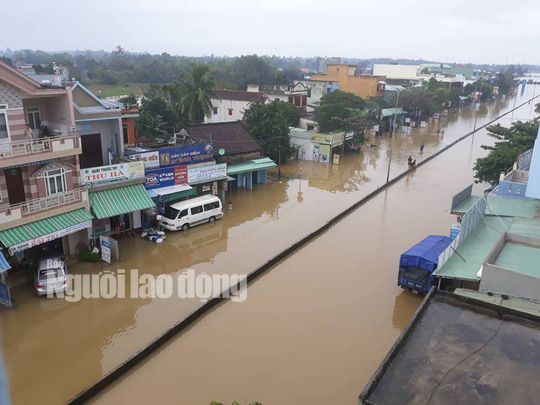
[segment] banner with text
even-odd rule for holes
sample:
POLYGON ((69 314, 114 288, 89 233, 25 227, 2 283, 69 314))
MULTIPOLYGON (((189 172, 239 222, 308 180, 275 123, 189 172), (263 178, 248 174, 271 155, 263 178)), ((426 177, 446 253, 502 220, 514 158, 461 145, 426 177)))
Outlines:
POLYGON ((145 169, 143 160, 142 161, 134 162, 112 165, 83 169, 81 171, 81 176, 82 184, 101 183, 125 180, 143 179, 145 175, 145 169))

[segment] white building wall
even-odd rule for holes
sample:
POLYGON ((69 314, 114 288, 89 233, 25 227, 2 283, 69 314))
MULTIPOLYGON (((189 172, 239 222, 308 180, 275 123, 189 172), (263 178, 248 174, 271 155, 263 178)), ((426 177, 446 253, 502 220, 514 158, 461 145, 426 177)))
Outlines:
POLYGON ((381 64, 375 64, 373 68, 373 76, 386 76, 387 79, 416 80, 420 78, 421 65, 403 65, 381 64))
POLYGON ((245 101, 231 100, 222 100, 212 99, 212 104, 215 110, 217 107, 217 114, 212 113, 211 117, 205 117, 205 123, 213 123, 232 122, 244 119, 243 118, 244 112, 249 106, 250 102, 245 101), (229 109, 232 109, 232 115, 229 115, 229 109))

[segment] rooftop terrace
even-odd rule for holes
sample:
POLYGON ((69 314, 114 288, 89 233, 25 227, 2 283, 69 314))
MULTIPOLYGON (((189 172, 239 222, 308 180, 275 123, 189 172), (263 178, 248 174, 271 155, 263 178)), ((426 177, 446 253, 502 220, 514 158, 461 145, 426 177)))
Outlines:
POLYGON ((396 342, 360 396, 360 403, 372 405, 413 404, 449 405, 470 404, 536 404, 540 395, 540 384, 537 379, 540 374, 540 321, 539 317, 463 296, 432 290, 426 297, 416 314, 396 342))

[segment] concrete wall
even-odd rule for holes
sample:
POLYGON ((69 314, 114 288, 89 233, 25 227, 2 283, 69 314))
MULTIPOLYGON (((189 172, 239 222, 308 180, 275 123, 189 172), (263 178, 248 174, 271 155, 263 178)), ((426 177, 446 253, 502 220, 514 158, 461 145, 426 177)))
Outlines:
MULTIPOLYGON (((540 136, 537 135, 537 140, 536 138, 534 149, 532 153, 532 158, 529 171, 529 179, 526 192, 526 197, 540 199, 540 136)), ((539 135, 540 133, 540 127, 539 129, 539 135)))
POLYGON ((483 292, 490 292, 488 291, 503 293, 514 296, 535 299, 540 299, 540 278, 538 278, 516 272, 493 265, 485 264, 482 271, 482 276, 479 290, 483 292))

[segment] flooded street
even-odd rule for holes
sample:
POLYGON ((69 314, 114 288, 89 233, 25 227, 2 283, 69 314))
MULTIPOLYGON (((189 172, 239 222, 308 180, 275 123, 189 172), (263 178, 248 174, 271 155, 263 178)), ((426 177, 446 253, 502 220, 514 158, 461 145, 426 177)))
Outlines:
MULTIPOLYGON (((226 303, 216 306, 213 311, 98 398, 96 404, 152 403, 207 404, 213 401, 246 403, 257 400, 265 404, 324 403, 352 404, 417 307, 421 299, 396 287, 398 255, 429 233, 449 234, 451 219, 446 213, 452 196, 472 182, 472 166, 477 157, 487 154, 479 145, 493 143, 483 129, 387 189, 285 261, 255 281, 248 289, 248 299, 243 303, 226 303)), ((474 111, 466 107, 459 113, 408 136, 400 132, 391 142, 387 136, 372 141, 380 146, 367 149, 364 154, 345 155, 340 166, 302 162, 302 179, 297 179, 301 163, 292 161, 282 167, 283 181, 254 187, 253 191, 237 189, 227 194, 234 207, 219 221, 183 232, 169 233, 161 246, 136 237, 120 240, 121 261, 112 265, 81 263, 71 266, 70 272, 88 274, 121 269, 139 269, 140 273, 178 275, 189 267, 200 273, 247 273, 364 196, 384 184, 392 144, 392 178, 406 169, 408 156, 421 160, 474 129, 474 111), (435 134, 438 127, 446 129, 443 136, 435 134), (421 143, 426 144, 422 156, 419 151, 421 143)), ((0 307, 1 339, 14 404, 65 402, 202 304, 199 299, 88 299, 76 303, 36 298, 30 284, 13 289, 19 308, 13 312, 0 307)), ((478 114, 477 127, 512 108, 514 99, 482 105, 478 114)), ((527 104, 514 113, 514 120, 530 118, 535 110, 527 104)), ((533 88, 529 86, 524 96, 518 96, 517 105, 532 96, 533 88)), ((504 125, 510 124, 510 115, 499 121, 504 125)))

